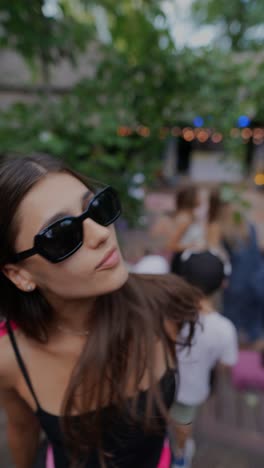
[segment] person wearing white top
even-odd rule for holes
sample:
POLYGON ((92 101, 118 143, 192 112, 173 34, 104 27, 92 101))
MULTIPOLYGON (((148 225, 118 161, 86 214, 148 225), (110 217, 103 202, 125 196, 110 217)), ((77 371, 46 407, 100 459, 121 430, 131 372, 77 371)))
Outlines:
MULTIPOLYGON (((217 256, 215 251, 192 252, 188 250, 181 255, 181 271, 183 278, 195 286, 201 289, 205 296, 201 303, 201 309, 190 349, 184 350, 178 349, 178 390, 175 398, 175 402, 171 410, 171 415, 174 422, 170 428, 170 437, 173 456, 172 468, 181 467, 185 468, 190 466, 189 461, 184 449, 187 441, 191 435, 192 423, 199 405, 206 401, 210 393, 210 380, 212 371, 218 364, 222 367, 229 368, 236 364, 238 357, 238 345, 237 334, 234 326, 230 320, 224 317, 214 309, 212 295, 216 293, 221 286, 226 276, 230 271, 230 266, 217 256)), ((186 326, 182 331, 182 337, 188 333, 186 326)))
POLYGON ((129 267, 130 271, 134 273, 151 274, 164 274, 169 273, 169 264, 167 260, 162 256, 157 254, 147 254, 139 260, 136 264, 132 265, 129 267))
POLYGON ((168 251, 172 253, 170 268, 171 273, 180 274, 180 257, 183 251, 190 249, 204 248, 206 239, 205 226, 205 220, 200 218, 201 208, 203 211, 203 206, 200 189, 195 185, 191 184, 179 188, 176 194, 176 213, 172 220, 170 228, 168 232, 168 237, 166 246, 168 251))
POLYGON ((219 312, 208 309, 204 310, 206 304, 200 314, 199 323, 196 329, 190 350, 180 350, 178 359, 179 373, 180 377, 177 395, 177 401, 183 404, 190 405, 200 405, 207 399, 210 393, 210 378, 212 369, 219 363, 224 366, 232 366, 236 364, 238 356, 237 336, 236 329, 229 319, 225 318, 219 312))

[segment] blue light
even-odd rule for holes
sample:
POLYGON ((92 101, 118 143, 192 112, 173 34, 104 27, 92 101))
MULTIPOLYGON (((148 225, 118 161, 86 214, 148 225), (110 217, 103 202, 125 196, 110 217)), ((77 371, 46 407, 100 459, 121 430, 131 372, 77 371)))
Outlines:
POLYGON ((200 116, 198 116, 194 118, 193 123, 195 127, 202 127, 204 123, 204 119, 200 116))
POLYGON ((239 117, 237 122, 239 127, 241 128, 246 127, 250 124, 250 120, 248 116, 243 115, 239 117))

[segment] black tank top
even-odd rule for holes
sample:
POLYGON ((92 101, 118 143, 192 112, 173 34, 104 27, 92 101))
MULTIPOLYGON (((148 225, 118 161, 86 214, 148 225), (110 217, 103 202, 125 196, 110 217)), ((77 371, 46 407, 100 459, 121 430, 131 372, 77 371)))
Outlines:
MULTIPOLYGON (((110 454, 110 458, 106 458, 106 464, 107 468, 156 468, 160 458, 166 433, 166 424, 162 417, 157 413, 155 420, 155 428, 158 422, 159 429, 151 432, 146 432, 140 423, 136 423, 129 418, 129 409, 123 415, 113 406, 107 406, 102 411, 102 431, 103 449, 104 453, 110 454)), ((19 366, 37 407, 36 414, 41 426, 53 448, 55 463, 56 468, 69 468, 69 459, 67 455, 67 448, 63 440, 63 436, 60 423, 60 417, 49 413, 42 409, 40 405, 31 382, 27 369, 20 352, 11 326, 7 323, 7 329, 16 358, 19 366)), ((175 375, 172 369, 167 368, 159 383, 163 400, 167 408, 171 406, 173 401, 175 390, 175 375)), ((85 468, 100 468, 98 453, 95 449, 90 451, 85 462, 85 468)), ((138 411, 140 412, 145 410, 148 390, 139 392, 138 411)), ((72 424, 78 424, 78 416, 72 416, 72 424)), ((93 413, 92 411, 87 414, 87 417, 91 417, 93 413)), ((127 401, 129 406, 130 400, 127 401)))

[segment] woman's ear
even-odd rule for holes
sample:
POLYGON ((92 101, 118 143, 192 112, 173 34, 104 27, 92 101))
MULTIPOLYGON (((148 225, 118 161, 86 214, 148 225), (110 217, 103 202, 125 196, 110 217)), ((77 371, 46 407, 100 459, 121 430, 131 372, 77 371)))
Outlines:
POLYGON ((2 272, 17 288, 24 292, 32 292, 36 287, 36 285, 32 279, 31 275, 24 269, 16 265, 12 264, 7 264, 3 267, 2 272))

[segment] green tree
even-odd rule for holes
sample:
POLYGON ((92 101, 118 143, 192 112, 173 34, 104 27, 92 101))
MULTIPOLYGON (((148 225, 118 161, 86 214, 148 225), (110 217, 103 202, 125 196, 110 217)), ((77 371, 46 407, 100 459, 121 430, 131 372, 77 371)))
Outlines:
POLYGON ((17 0, 14 2, 6 0, 1 0, 0 5, 0 26, 1 30, 0 41, 0 47, 3 48, 7 47, 12 48, 22 55, 31 68, 38 71, 44 84, 48 85, 50 78, 50 65, 55 64, 62 58, 66 58, 74 62, 76 53, 80 50, 83 50, 86 43, 91 37, 93 30, 93 24, 79 22, 68 14, 63 2, 58 2, 57 11, 57 15, 51 16, 45 14, 46 0, 31 0, 29 4, 23 0, 17 0))
MULTIPOLYGON (((206 126, 222 131, 229 137, 230 128, 235 125, 238 115, 249 112, 260 115, 263 111, 258 104, 263 93, 263 85, 258 77, 262 66, 256 63, 253 71, 246 60, 234 60, 234 56, 229 50, 213 49, 177 50, 171 39, 166 20, 158 2, 154 0, 125 0, 116 4, 109 0, 103 0, 99 3, 86 0, 62 0, 58 2, 59 14, 51 16, 43 13, 44 0, 32 0, 31 6, 37 8, 32 16, 27 9, 23 14, 23 0, 14 3, 3 0, 0 4, 0 20, 4 26, 4 32, 0 46, 11 46, 25 57, 28 62, 39 63, 44 52, 44 65, 56 64, 64 56, 72 60, 76 58, 78 51, 91 42, 96 42, 100 60, 92 78, 86 77, 65 96, 49 99, 41 97, 33 104, 17 103, 5 111, 0 112, 0 153, 23 154, 38 151, 43 151, 65 158, 72 166, 94 177, 113 184, 119 189, 125 202, 125 216, 132 221, 138 218, 140 204, 130 196, 130 189, 135 172, 144 172, 148 183, 159 168, 164 141, 171 128, 184 121, 190 123, 197 114, 204 116, 206 126), (35 14, 39 21, 39 27, 29 27, 35 14), (101 40, 100 21, 107 40, 101 40), (254 72, 254 76, 249 85, 249 74, 254 72), (48 33, 49 41, 44 40, 48 33)), ((240 140, 235 140, 238 148, 240 140)))
POLYGON ((241 51, 261 48, 263 44, 264 33, 263 31, 264 15, 263 0, 194 0, 192 7, 193 18, 200 24, 212 24, 218 27, 218 36, 223 39, 228 39, 231 49, 235 51, 241 51))

